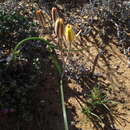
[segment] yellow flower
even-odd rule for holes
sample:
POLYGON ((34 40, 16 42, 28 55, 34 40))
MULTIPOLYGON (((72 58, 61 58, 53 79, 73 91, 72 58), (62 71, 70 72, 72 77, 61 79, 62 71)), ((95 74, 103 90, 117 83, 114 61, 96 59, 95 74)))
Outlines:
POLYGON ((58 38, 63 38, 64 32, 64 20, 61 18, 57 18, 57 20, 56 20, 54 29, 55 33, 58 38))
POLYGON ((69 24, 67 24, 65 30, 65 38, 67 42, 72 43, 74 39, 74 33, 71 25, 69 24))

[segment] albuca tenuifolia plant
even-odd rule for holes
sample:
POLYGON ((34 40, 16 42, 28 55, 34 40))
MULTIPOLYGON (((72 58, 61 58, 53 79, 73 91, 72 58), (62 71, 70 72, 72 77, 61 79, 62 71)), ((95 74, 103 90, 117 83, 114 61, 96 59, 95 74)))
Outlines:
MULTIPOLYGON (((61 74, 60 87, 61 96, 62 106, 64 120, 65 130, 69 130, 68 125, 66 110, 65 105, 64 97, 63 84, 63 78, 65 73, 64 69, 65 71, 66 61, 68 60, 71 44, 73 42, 74 38, 74 33, 72 29, 71 25, 68 24, 65 29, 64 31, 63 20, 64 19, 59 18, 56 20, 55 27, 55 31, 56 35, 60 40, 62 37, 62 40, 66 39, 65 40, 65 41, 68 45, 69 43, 69 48, 67 50, 67 56, 64 63, 63 64, 62 69, 63 67, 63 70, 61 74), (63 37, 64 37, 66 38, 63 39, 63 37)), ((66 46, 64 43, 65 47, 66 47, 66 46)), ((64 48, 63 50, 65 50, 64 48)))
POLYGON ((115 128, 115 124, 118 123, 120 124, 119 120, 117 118, 121 119, 119 118, 120 115, 116 109, 114 108, 117 106, 117 102, 115 102, 108 98, 107 94, 99 87, 101 87, 100 85, 96 85, 90 92, 91 93, 86 96, 87 100, 86 98, 85 106, 82 107, 82 111, 93 124, 94 128, 96 128, 98 130, 103 129, 105 130, 109 128, 109 129, 113 129, 115 128))

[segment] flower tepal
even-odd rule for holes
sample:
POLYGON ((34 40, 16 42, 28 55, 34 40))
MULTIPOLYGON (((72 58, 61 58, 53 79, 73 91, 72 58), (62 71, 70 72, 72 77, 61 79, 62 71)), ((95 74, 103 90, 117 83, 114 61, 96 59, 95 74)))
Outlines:
POLYGON ((69 24, 67 24, 65 30, 65 37, 67 42, 72 43, 74 39, 74 33, 71 25, 69 24))
POLYGON ((56 20, 57 8, 53 7, 51 11, 51 13, 53 22, 54 24, 56 20))
POLYGON ((54 28, 56 36, 59 38, 63 38, 64 32, 64 20, 61 18, 57 18, 56 22, 55 23, 55 28, 54 28))

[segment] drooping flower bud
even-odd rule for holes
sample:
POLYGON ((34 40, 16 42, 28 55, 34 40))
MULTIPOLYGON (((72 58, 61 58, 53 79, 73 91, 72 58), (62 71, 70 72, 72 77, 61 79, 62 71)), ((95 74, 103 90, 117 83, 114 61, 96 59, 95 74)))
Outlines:
POLYGON ((65 30, 65 38, 68 43, 72 43, 74 40, 74 33, 71 25, 69 24, 67 24, 65 30))
POLYGON ((54 30, 57 37, 59 38, 63 38, 64 32, 64 20, 61 18, 57 18, 55 24, 54 30))
POLYGON ((53 19, 53 25, 55 23, 56 19, 57 12, 57 8, 53 7, 51 11, 52 21, 53 19))
POLYGON ((36 11, 36 15, 37 19, 41 25, 42 26, 44 26, 46 22, 45 23, 45 18, 43 13, 42 10, 40 10, 40 9, 36 11))

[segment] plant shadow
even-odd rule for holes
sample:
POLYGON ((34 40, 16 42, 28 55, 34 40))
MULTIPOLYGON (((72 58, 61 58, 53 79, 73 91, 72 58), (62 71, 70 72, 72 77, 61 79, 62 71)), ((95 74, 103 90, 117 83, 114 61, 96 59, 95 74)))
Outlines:
POLYGON ((116 130, 119 124, 120 125, 124 127, 127 121, 122 117, 126 114, 119 111, 118 112, 117 105, 118 103, 110 97, 110 100, 108 97, 111 95, 107 96, 111 90, 109 88, 110 84, 105 82, 106 77, 105 77, 102 75, 97 73, 93 73, 90 69, 86 68, 80 64, 77 63, 77 61, 70 61, 66 70, 66 78, 64 86, 65 86, 65 99, 68 104, 67 107, 67 114, 69 119, 70 129, 73 125, 74 124, 75 125, 79 123, 78 116, 80 116, 81 115, 77 115, 77 109, 79 109, 80 113, 84 113, 85 116, 86 114, 86 120, 90 119, 89 120, 92 124, 93 128, 92 126, 91 128, 99 130, 116 130), (98 89, 99 93, 98 91, 97 95, 95 100, 92 96, 93 91, 95 88, 98 89), (76 106, 80 105, 80 108, 76 106), (75 119, 77 116, 77 120, 75 119), (76 101, 74 100, 75 98, 76 100, 76 101), (70 84, 72 85, 67 85, 70 84), (78 69, 78 73, 77 71, 78 69))

